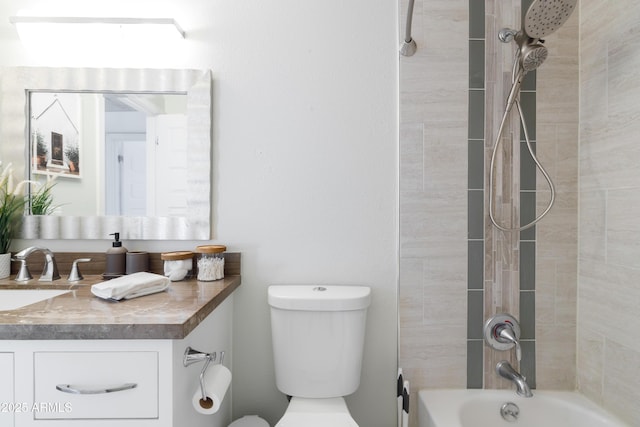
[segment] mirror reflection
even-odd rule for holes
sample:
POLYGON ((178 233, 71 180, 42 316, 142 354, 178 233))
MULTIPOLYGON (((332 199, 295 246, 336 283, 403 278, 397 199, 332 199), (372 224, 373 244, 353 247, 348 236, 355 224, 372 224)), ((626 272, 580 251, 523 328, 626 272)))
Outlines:
POLYGON ((122 239, 137 240, 206 240, 211 238, 211 189, 212 83, 211 70, 174 69, 59 68, 39 67, 0 67, 0 141, 14 141, 19 143, 0 143, 0 160, 5 164, 12 163, 15 176, 47 183, 35 189, 51 188, 50 211, 34 209, 36 203, 32 203, 30 215, 24 215, 18 239, 107 239, 110 233, 119 231, 122 239), (117 116, 138 116, 121 121, 117 116))
POLYGON ((187 202, 187 94, 153 93, 104 93, 29 91, 29 98, 31 151, 30 179, 39 183, 35 191, 50 188, 47 207, 35 202, 31 208, 31 214, 79 215, 186 216, 187 202))

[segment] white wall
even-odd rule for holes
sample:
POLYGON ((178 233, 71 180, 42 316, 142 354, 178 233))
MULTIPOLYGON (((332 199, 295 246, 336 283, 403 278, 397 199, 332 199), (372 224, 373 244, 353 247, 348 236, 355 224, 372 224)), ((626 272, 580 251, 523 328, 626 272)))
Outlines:
MULTIPOLYGON (((99 4, 84 1, 4 0, 0 5, 0 65, 212 68, 214 81, 214 127, 213 228, 216 240, 243 254, 243 283, 235 297, 234 378, 234 416, 257 412, 274 424, 287 403, 274 387, 266 290, 270 283, 360 283, 372 286, 374 298, 370 311, 363 378, 360 390, 348 400, 355 418, 362 427, 390 426, 395 418, 397 227, 397 4, 392 0, 373 2, 367 0, 307 2, 283 0, 277 2, 201 0, 113 0, 99 4), (54 9, 57 14, 149 16, 174 16, 188 33, 181 49, 163 46, 151 53, 124 47, 115 52, 105 48, 34 55, 25 52, 7 18, 22 9, 54 9)), ((129 249, 165 250, 193 248, 198 242, 124 242, 129 249)), ((48 242, 43 243, 58 251, 77 250, 76 242, 48 242)), ((80 247, 93 251, 107 249, 107 240, 98 242, 80 242, 80 247)), ((15 250, 35 242, 15 242, 15 250)))

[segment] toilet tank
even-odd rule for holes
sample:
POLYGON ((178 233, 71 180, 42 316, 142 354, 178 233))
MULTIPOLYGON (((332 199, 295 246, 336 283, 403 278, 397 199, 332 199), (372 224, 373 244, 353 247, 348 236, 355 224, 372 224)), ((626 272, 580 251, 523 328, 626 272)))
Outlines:
POLYGON ((345 396, 355 392, 359 386, 362 361, 367 309, 370 303, 371 295, 370 287, 354 286, 273 285, 268 288, 268 302, 270 306, 276 383, 279 390, 290 396, 310 398, 325 398, 345 396))

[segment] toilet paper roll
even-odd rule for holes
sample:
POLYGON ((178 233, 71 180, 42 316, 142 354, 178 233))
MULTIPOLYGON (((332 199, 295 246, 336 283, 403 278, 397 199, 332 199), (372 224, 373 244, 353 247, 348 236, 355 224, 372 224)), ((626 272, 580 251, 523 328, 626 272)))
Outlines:
POLYGON ((206 399, 202 400, 202 393, 199 384, 192 398, 192 403, 195 410, 199 413, 207 415, 216 413, 220 408, 229 386, 231 382, 231 372, 224 366, 220 364, 216 364, 207 369, 204 376, 204 381, 206 392, 206 399))

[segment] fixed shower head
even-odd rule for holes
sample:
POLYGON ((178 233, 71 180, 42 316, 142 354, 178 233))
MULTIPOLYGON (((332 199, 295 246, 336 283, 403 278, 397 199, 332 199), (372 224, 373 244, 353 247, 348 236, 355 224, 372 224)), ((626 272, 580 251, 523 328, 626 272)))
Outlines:
POLYGON ((524 16, 522 28, 525 34, 532 39, 541 39, 551 34, 560 28, 567 20, 575 8, 577 0, 535 0, 531 5, 524 16))

